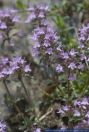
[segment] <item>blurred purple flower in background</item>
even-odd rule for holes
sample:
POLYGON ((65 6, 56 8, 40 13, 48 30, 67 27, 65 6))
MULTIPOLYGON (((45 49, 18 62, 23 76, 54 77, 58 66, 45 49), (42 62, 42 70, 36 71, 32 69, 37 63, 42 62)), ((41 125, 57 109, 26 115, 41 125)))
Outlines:
POLYGON ((5 123, 2 121, 0 121, 0 132, 6 132, 7 127, 5 123))

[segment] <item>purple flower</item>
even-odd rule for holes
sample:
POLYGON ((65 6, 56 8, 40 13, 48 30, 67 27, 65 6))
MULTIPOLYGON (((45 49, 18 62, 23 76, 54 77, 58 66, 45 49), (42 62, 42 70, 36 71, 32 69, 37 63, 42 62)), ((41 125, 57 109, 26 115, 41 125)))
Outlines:
POLYGON ((78 47, 78 48, 83 49, 84 48, 84 44, 80 43, 78 47))
POLYGON ((74 110, 74 116, 79 117, 80 117, 81 113, 77 110, 74 110))
POLYGON ((34 31, 37 35, 39 37, 41 35, 45 34, 44 29, 45 28, 39 27, 38 27, 34 29, 34 31))
POLYGON ((44 40, 45 39, 46 40, 50 40, 51 35, 48 33, 46 33, 45 36, 44 40))
POLYGON ((36 17, 36 16, 34 12, 32 12, 27 18, 25 22, 26 23, 28 23, 37 18, 36 17))
POLYGON ((25 65, 24 70, 26 73, 29 72, 31 72, 31 69, 29 65, 25 65))
POLYGON ((34 31, 34 33, 32 37, 31 36, 32 40, 37 41, 38 41, 38 36, 34 31))
POLYGON ((46 19, 42 19, 41 22, 42 27, 43 26, 47 26, 48 25, 48 21, 46 19))
POLYGON ((11 20, 14 22, 20 22, 20 16, 16 16, 11 20))
POLYGON ((34 31, 32 36, 32 40, 36 43, 32 46, 32 55, 34 56, 41 55, 47 53, 45 54, 52 55, 53 53, 54 48, 53 50, 54 47, 55 49, 54 45, 57 40, 57 36, 55 32, 54 32, 52 28, 49 24, 45 16, 46 16, 46 10, 49 10, 44 6, 39 7, 41 6, 34 6, 31 10, 30 8, 28 9, 30 12, 30 17, 32 13, 32 16, 36 15, 35 16, 33 19, 38 23, 34 26, 34 31))
POLYGON ((20 68, 17 63, 10 62, 10 69, 12 73, 19 69, 20 68))
POLYGON ((41 5, 37 7, 41 10, 48 11, 49 11, 49 7, 46 5, 41 5))
POLYGON ((89 128, 89 120, 87 120, 83 119, 82 121, 78 123, 75 127, 75 129, 81 129, 82 128, 84 129, 87 128, 85 129, 89 128))
POLYGON ((6 75, 10 75, 13 74, 13 70, 8 67, 7 67, 2 70, 2 74, 8 76, 6 75))
POLYGON ((64 52, 62 49, 61 54, 64 60, 65 59, 69 59, 69 56, 67 52, 64 52))
POLYGON ((9 61, 9 58, 7 57, 2 57, 1 60, 2 64, 6 65, 9 61))
POLYGON ((0 132, 6 132, 6 128, 7 128, 6 124, 2 121, 0 121, 0 132))
POLYGON ((41 129, 40 128, 36 128, 33 132, 41 132, 41 129))
POLYGON ((5 23, 4 22, 0 22, 0 29, 7 29, 7 27, 5 23))
POLYGON ((63 107, 64 112, 65 111, 68 111, 69 109, 69 107, 67 105, 63 107))
POLYGON ((47 48, 46 51, 47 54, 51 55, 53 52, 52 53, 52 48, 47 48))
POLYGON ((87 25, 83 25, 82 28, 79 29, 79 34, 78 38, 80 42, 85 43, 89 41, 88 39, 89 37, 89 22, 87 25))
POLYGON ((32 22, 34 20, 40 20, 44 18, 45 18, 46 11, 49 9, 45 6, 40 6, 42 7, 38 6, 33 6, 35 7, 30 7, 27 9, 30 13, 30 14, 27 18, 25 22, 26 23, 32 22))
POLYGON ((44 18, 45 16, 44 12, 41 11, 38 16, 40 18, 44 18))
POLYGON ((68 69, 69 68, 72 70, 76 69, 76 64, 73 62, 72 62, 68 65, 68 69))
POLYGON ((0 72, 0 78, 3 78, 4 76, 2 72, 0 72))
POLYGON ((25 72, 31 72, 31 68, 30 68, 29 64, 26 64, 28 63, 24 60, 26 59, 24 59, 20 56, 16 56, 11 58, 6 57, 2 57, 0 61, 0 78, 6 77, 12 74, 17 71, 18 73, 18 70, 21 70, 25 72))
POLYGON ((72 73, 72 75, 71 73, 68 79, 72 81, 76 80, 76 75, 72 73))
POLYGON ((74 106, 80 106, 81 104, 81 102, 77 100, 74 101, 74 106))
POLYGON ((32 56, 34 57, 39 55, 39 49, 38 48, 34 48, 34 45, 32 48, 32 56))
POLYGON ((49 47, 50 45, 49 41, 48 40, 44 40, 44 45, 45 47, 49 47))
POLYGON ((82 54, 80 54, 80 60, 82 61, 83 60, 87 60, 87 59, 86 55, 82 54))
POLYGON ((74 49, 71 49, 69 53, 72 57, 75 57, 77 53, 77 51, 76 53, 74 49))
POLYGON ((81 105, 89 105, 89 103, 87 99, 88 98, 83 98, 82 103, 81 101, 81 105))
POLYGON ((13 57, 12 60, 13 64, 18 64, 16 63, 20 64, 24 64, 25 62, 24 58, 23 60, 21 56, 15 56, 17 57, 13 57))
POLYGON ((84 64, 80 63, 79 62, 78 69, 79 69, 83 70, 84 68, 84 64))
POLYGON ((58 73, 63 72, 63 67, 59 64, 57 64, 56 69, 56 70, 58 73))

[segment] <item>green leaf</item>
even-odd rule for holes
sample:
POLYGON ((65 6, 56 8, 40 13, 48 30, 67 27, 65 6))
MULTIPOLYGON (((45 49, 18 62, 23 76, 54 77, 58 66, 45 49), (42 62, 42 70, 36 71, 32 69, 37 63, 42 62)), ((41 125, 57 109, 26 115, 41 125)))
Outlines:
POLYGON ((22 1, 23 0, 17 0, 16 3, 16 7, 19 9, 25 9, 26 7, 25 3, 24 5, 22 1))
POLYGON ((83 5, 85 9, 89 9, 89 0, 84 0, 83 3, 83 5))
POLYGON ((66 28, 65 27, 65 24, 63 18, 60 16, 56 16, 55 21, 55 22, 59 28, 60 27, 62 29, 66 28))

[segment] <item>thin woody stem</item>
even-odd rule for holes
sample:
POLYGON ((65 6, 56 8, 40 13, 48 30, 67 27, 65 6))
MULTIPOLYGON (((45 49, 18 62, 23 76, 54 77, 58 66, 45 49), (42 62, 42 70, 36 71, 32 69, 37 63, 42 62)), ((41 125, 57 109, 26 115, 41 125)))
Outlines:
POLYGON ((6 83, 6 79, 3 79, 3 83, 7 92, 10 98, 11 97, 12 97, 10 92, 8 88, 6 83))
POLYGON ((29 96, 28 92, 25 86, 22 78, 21 77, 20 81, 26 94, 27 96, 28 98, 29 96))
POLYGON ((26 87, 25 86, 24 81, 23 83, 23 79, 21 75, 19 75, 18 78, 21 83, 22 86, 26 95, 28 103, 30 104, 29 99, 30 101, 30 96, 28 91, 26 87))

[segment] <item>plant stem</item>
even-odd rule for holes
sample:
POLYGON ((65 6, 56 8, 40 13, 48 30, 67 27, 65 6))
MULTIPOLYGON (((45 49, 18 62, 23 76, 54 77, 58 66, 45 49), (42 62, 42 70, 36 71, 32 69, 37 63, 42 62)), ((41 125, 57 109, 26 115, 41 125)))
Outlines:
POLYGON ((67 82, 67 86, 68 92, 67 90, 68 94, 68 102, 66 103, 70 104, 71 91, 70 88, 70 82, 69 78, 70 74, 70 69, 68 72, 67 82))
POLYGON ((21 83, 22 86, 27 97, 27 100, 30 105, 29 99, 31 102, 29 94, 26 88, 21 75, 19 75, 18 78, 21 83))
POLYGON ((10 98, 12 98, 11 94, 8 88, 6 83, 6 79, 3 79, 3 83, 8 94, 10 98))
POLYGON ((68 94, 68 98, 67 103, 69 107, 68 116, 69 120, 68 123, 68 127, 69 129, 74 127, 73 126, 72 122, 70 122, 71 116, 71 99, 70 101, 71 95, 71 90, 69 77, 70 75, 70 70, 69 68, 67 80, 67 84, 68 92, 67 90, 68 94))
POLYGON ((22 85, 27 97, 29 97, 28 92, 26 88, 22 79, 22 77, 20 80, 22 85))

